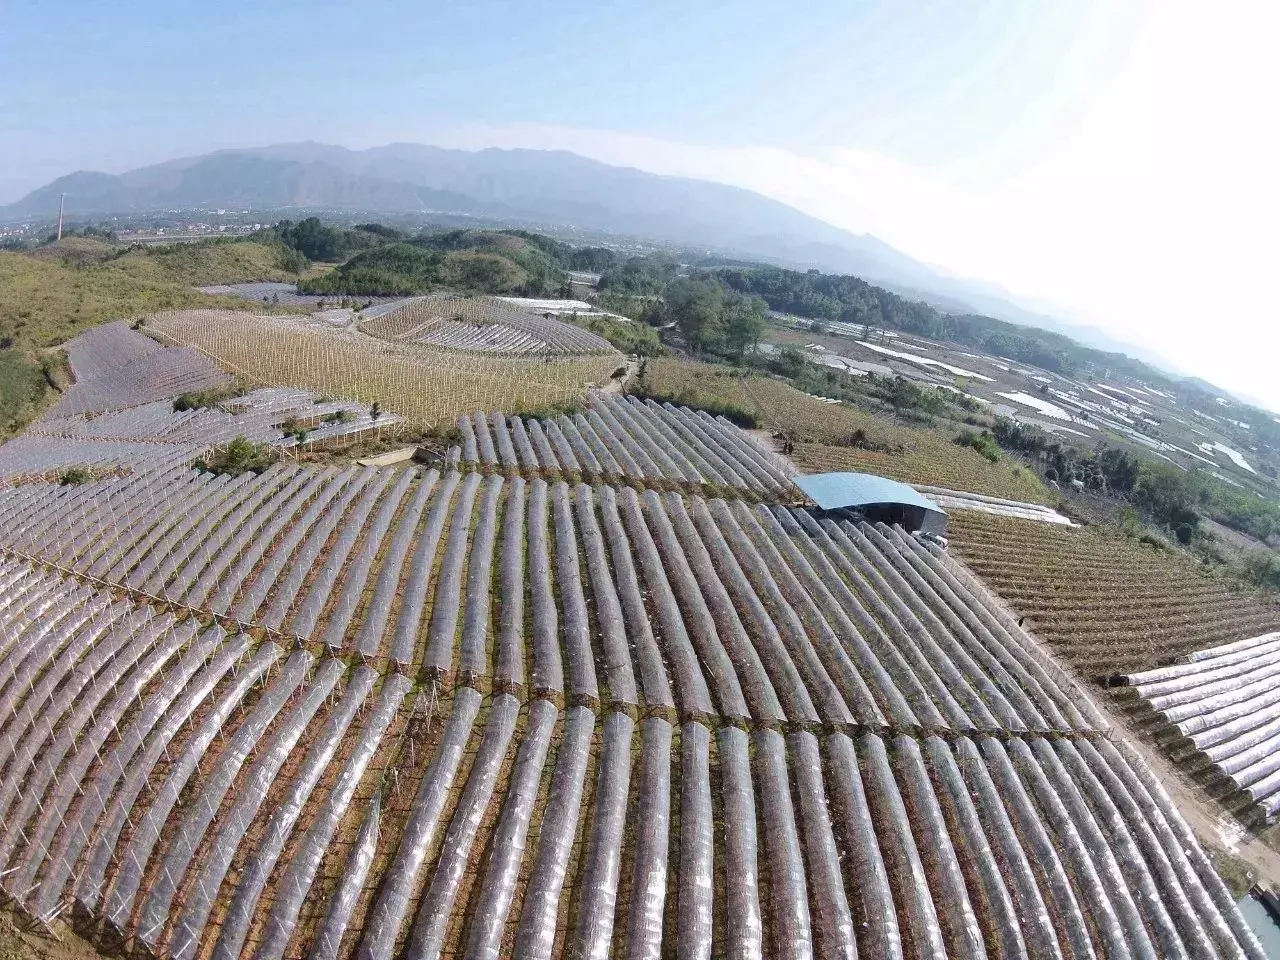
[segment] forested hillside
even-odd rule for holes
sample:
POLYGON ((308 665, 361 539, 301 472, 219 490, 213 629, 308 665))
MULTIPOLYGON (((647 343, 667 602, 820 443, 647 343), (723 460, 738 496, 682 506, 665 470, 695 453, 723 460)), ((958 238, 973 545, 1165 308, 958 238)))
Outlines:
POLYGON ((944 314, 924 302, 909 300, 854 276, 792 271, 771 266, 717 270, 717 276, 728 288, 763 297, 772 309, 820 321, 841 321, 900 330, 932 338, 968 344, 990 353, 1069 375, 1087 368, 1106 369, 1164 383, 1168 378, 1147 365, 1126 356, 1088 348, 1064 336, 984 316, 944 314))
POLYGON ((314 218, 296 225, 283 223, 272 231, 280 240, 313 260, 331 260, 355 253, 332 272, 300 283, 302 293, 349 295, 411 295, 445 289, 475 292, 540 296, 561 292, 567 270, 599 270, 615 266, 619 257, 611 250, 590 247, 579 249, 547 237, 524 231, 454 230, 411 235, 372 223, 349 229, 327 227, 314 218))

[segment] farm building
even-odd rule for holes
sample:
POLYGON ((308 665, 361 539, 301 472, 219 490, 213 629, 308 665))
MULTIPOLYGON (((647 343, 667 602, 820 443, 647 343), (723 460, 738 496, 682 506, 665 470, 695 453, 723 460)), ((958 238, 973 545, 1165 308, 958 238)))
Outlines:
POLYGON ((852 472, 834 472, 794 477, 794 483, 823 512, 853 511, 875 521, 900 525, 908 531, 939 535, 946 533, 947 515, 939 505, 907 484, 874 475, 852 472))

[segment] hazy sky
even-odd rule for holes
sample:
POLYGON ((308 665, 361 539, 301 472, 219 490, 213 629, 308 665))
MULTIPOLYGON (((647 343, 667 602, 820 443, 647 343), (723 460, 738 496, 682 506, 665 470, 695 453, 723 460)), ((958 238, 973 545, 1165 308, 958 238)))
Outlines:
POLYGON ((1264 2, 977 0, 961 2, 651 2, 479 0, 458 4, 431 2, 65 2, 54 4, 6 0, 0 34, 0 202, 75 169, 119 170, 220 147, 309 139, 361 147, 403 139, 459 146, 560 147, 657 172, 717 179, 755 189, 961 275, 993 281, 1151 349, 1191 372, 1280 406, 1280 339, 1273 279, 1279 259, 1280 61, 1273 52, 1280 7, 1264 2))

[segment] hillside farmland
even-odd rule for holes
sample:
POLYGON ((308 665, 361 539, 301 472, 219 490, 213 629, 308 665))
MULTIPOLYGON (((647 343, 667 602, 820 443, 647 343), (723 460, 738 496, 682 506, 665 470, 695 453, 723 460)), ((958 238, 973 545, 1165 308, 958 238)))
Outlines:
POLYGON ((1280 627, 1280 608, 1275 599, 1202 572, 1178 553, 1145 545, 1124 535, 1095 528, 1068 529, 1030 521, 958 511, 951 516, 950 533, 953 550, 1032 626, 1037 633, 1089 677, 1152 668, 1200 648, 1252 636, 1280 627))
POLYGON ((927 484, 1017 500, 1053 504, 1059 499, 1030 472, 1014 463, 990 463, 974 450, 951 442, 952 437, 805 394, 777 379, 747 375, 720 365, 659 360, 649 364, 644 391, 676 402, 746 413, 762 427, 785 433, 795 441, 794 461, 805 472, 848 470, 873 473, 912 483, 927 484))
POLYGON ((369 404, 375 401, 401 414, 414 425, 430 426, 448 422, 475 409, 502 409, 517 413, 548 408, 580 400, 588 385, 605 383, 619 364, 619 355, 559 358, 477 357, 416 344, 400 345, 318 324, 232 312, 176 311, 148 317, 147 327, 169 342, 195 347, 250 382, 291 386, 346 397, 369 404))
MULTIPOLYGON (((136 389, 162 384, 172 348, 144 349, 138 333, 116 326, 70 345, 79 406, 0 450, 0 692, 7 710, 0 724, 0 885, 37 927, 70 922, 96 943, 172 957, 619 956, 1018 956, 1107 951, 1168 955, 1263 956, 1218 876, 1142 760, 1109 739, 1110 724, 1091 698, 990 595, 967 568, 905 531, 792 507, 784 466, 724 420, 638 400, 592 397, 587 416, 544 420, 474 413, 460 423, 461 444, 434 465, 404 469, 276 463, 238 474, 191 469, 203 443, 238 429, 280 445, 300 397, 273 387, 192 412, 131 404, 136 389), (60 483, 41 475, 41 463, 64 469, 95 448, 117 451, 121 470, 60 483)), ((270 345, 247 325, 235 329, 262 353, 270 345)), ((222 314, 198 318, 230 343, 222 314)))

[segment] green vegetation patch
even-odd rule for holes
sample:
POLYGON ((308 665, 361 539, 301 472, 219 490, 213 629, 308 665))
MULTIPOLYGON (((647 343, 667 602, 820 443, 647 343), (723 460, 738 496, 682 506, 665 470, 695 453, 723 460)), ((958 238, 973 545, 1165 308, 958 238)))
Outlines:
POLYGON ((664 352, 657 330, 641 322, 624 320, 606 316, 593 315, 581 316, 575 313, 560 315, 557 319, 586 329, 602 337, 617 349, 626 354, 637 354, 641 356, 657 356, 664 352))
POLYGON ((59 479, 59 483, 64 486, 79 485, 90 481, 94 479, 94 473, 87 468, 73 467, 62 472, 59 479))
POLYGON ((403 296, 443 290, 542 297, 568 293, 567 270, 600 270, 614 265, 617 255, 604 248, 577 248, 527 231, 470 229, 426 232, 412 236, 371 223, 348 230, 307 222, 274 228, 276 236, 313 259, 322 254, 344 255, 349 250, 357 251, 332 272, 300 282, 299 291, 306 294, 371 296, 378 295, 403 296))
POLYGON ((401 296, 425 293, 444 288, 477 292, 512 293, 523 292, 529 275, 513 260, 498 254, 474 251, 442 252, 407 243, 396 243, 357 255, 325 275, 300 281, 300 293, 326 295, 378 295, 401 296))
POLYGON ((224 402, 244 395, 246 389, 240 385, 233 385, 225 387, 198 391, 189 391, 178 396, 173 403, 173 408, 175 412, 217 407, 224 402))
POLYGON ((1000 446, 990 432, 986 430, 979 432, 966 429, 960 432, 956 437, 954 442, 959 446, 972 448, 990 462, 995 463, 999 462, 1001 455, 1000 446))
POLYGON ((215 474, 223 474, 234 477, 249 471, 259 475, 279 459, 279 451, 268 444, 255 444, 242 435, 232 440, 227 446, 216 450, 205 460, 198 460, 192 465, 199 470, 215 474))
POLYGON ((22 428, 38 411, 40 403, 48 388, 48 383, 39 361, 21 351, 10 349, 0 351, 0 432, 12 432, 22 428))

